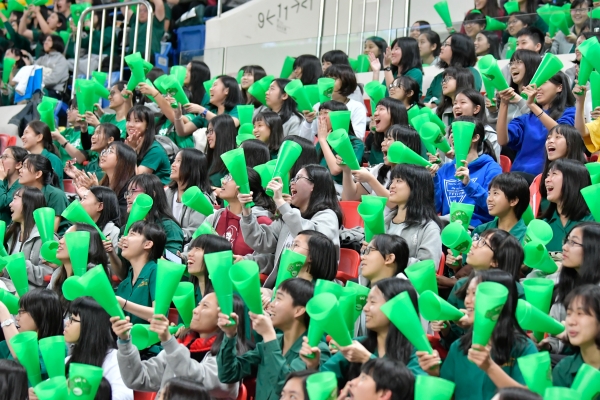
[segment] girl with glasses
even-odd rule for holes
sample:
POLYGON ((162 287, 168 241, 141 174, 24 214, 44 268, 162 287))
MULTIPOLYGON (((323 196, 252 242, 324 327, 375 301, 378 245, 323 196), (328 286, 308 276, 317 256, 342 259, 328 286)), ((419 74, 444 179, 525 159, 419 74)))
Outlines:
POLYGON ((19 174, 26 156, 29 155, 27 151, 21 147, 17 146, 10 146, 5 149, 0 157, 0 220, 5 222, 7 226, 10 224, 12 211, 9 206, 13 199, 15 193, 21 186, 19 182, 19 174))
POLYGON ((393 81, 388 87, 389 97, 397 100, 402 101, 407 111, 414 106, 419 108, 423 107, 423 105, 418 94, 420 90, 419 84, 413 79, 407 76, 400 76, 393 81))
POLYGON ((590 31, 593 25, 597 25, 597 21, 588 19, 589 3, 587 0, 571 0, 570 17, 573 22, 573 26, 570 28, 568 36, 559 30, 552 39, 547 32, 546 37, 546 44, 551 46, 548 52, 554 54, 568 54, 573 52, 578 37, 585 31, 590 31))
POLYGON ((448 67, 442 72, 443 76, 442 83, 442 92, 443 96, 436 109, 436 113, 443 121, 446 126, 449 126, 454 120, 453 107, 457 94, 461 91, 467 89, 473 89, 474 85, 474 81, 472 73, 467 68, 460 68, 448 67))

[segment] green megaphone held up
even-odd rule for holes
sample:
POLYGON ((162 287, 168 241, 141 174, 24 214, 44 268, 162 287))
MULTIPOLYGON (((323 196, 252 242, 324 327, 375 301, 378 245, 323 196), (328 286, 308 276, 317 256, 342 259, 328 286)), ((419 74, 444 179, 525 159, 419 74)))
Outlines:
POLYGON ((156 281, 160 283, 160 290, 156 290, 154 314, 156 315, 161 314, 167 316, 169 311, 169 307, 173 298, 174 294, 186 268, 186 265, 182 264, 178 264, 162 258, 157 260, 156 281))
MULTIPOLYGON (((152 197, 144 193, 140 193, 135 199, 132 205, 127 221, 124 232, 124 236, 128 235, 130 227, 136 222, 143 220, 147 215, 150 211, 153 205, 153 201, 152 197)), ((183 195, 182 197, 182 203, 183 201, 183 195)))
POLYGON ((413 304, 408 292, 404 291, 388 301, 380 307, 381 312, 392 322, 415 347, 417 351, 425 351, 432 355, 433 350, 422 326, 421 321, 413 304))
POLYGON ((548 352, 541 352, 520 357, 517 360, 519 368, 527 386, 530 390, 541 395, 543 394, 548 387, 552 387, 552 373, 550 356, 548 352))
POLYGON ((248 92, 257 100, 263 105, 267 106, 266 99, 265 95, 270 86, 274 79, 275 79, 273 75, 268 75, 255 82, 248 88, 248 92))
POLYGON ((571 386, 572 389, 581 394, 581 400, 593 400, 600 392, 600 371, 588 364, 583 363, 580 367, 571 386))
POLYGON ((57 376, 59 377, 54 377, 35 385, 34 390, 36 395, 39 400, 54 400, 67 399, 68 395, 67 380, 65 376, 57 376))
POLYGON ((173 301, 180 316, 183 321, 186 328, 189 328, 193 315, 193 311, 196 305, 195 296, 194 285, 190 282, 180 282, 177 287, 177 288, 173 297, 173 301))
POLYGON ((67 348, 64 336, 58 335, 44 338, 39 340, 39 349, 47 371, 50 378, 60 376, 65 377, 65 361, 64 363, 67 348))
POLYGON ((330 293, 320 293, 312 297, 307 303, 306 310, 310 317, 312 322, 319 325, 323 331, 327 333, 341 346, 347 346, 351 344, 352 340, 343 317, 338 300, 334 294, 330 293))
POLYGON ((103 368, 86 364, 74 363, 70 363, 69 374, 69 387, 71 396, 70 399, 76 398, 82 400, 94 400, 98 389, 102 380, 103 372, 103 368))
POLYGON ((85 210, 77 198, 63 211, 61 215, 62 217, 72 223, 84 223, 89 225, 95 228, 98 232, 100 236, 103 241, 108 240, 104 234, 90 216, 85 210))
POLYGON ((181 199, 183 204, 192 209, 200 213, 205 216, 213 214, 214 210, 213 205, 203 192, 196 186, 190 186, 183 194, 181 199))
POLYGON ((73 232, 69 232, 64 235, 65 244, 71 261, 73 273, 74 276, 81 276, 87 272, 88 259, 88 255, 90 244, 90 232, 84 231, 77 231, 73 232))
POLYGON ((476 300, 475 304, 472 343, 483 346, 487 345, 491 336, 500 314, 508 297, 508 289, 504 286, 495 282, 482 282, 477 286, 475 298, 476 300))
POLYGON ((36 331, 28 331, 24 332, 21 332, 13 336, 9 341, 16 358, 25 369, 31 386, 37 386, 42 380, 39 358, 38 335, 36 331))
MULTIPOLYGON (((159 342, 159 338, 158 334, 150 330, 150 325, 146 324, 134 324, 130 332, 132 344, 140 351, 141 351, 159 342)), ((169 326, 169 333, 174 334, 182 326, 169 326)))
MULTIPOLYGON (((243 148, 237 148, 221 154, 221 158, 226 167, 238 187, 241 194, 250 194, 250 187, 247 170, 245 153, 243 148)), ((245 203, 245 207, 254 207, 254 202, 245 203)))
POLYGON ((454 382, 442 378, 426 375, 417 375, 415 382, 415 400, 450 400, 454 392, 455 386, 454 382))
POLYGON ((332 132, 328 135, 326 140, 333 150, 341 157, 345 164, 352 170, 360 170, 360 166, 353 148, 348 134, 346 130, 342 129, 339 129, 332 132))
POLYGON ((242 260, 232 266, 229 271, 229 276, 234 286, 248 307, 250 311, 256 314, 263 314, 261 295, 260 287, 259 268, 256 262, 249 260, 242 260))
POLYGON ((420 294, 430 290, 436 294, 438 293, 438 288, 436 276, 436 267, 433 260, 422 260, 407 267, 404 272, 414 287, 416 291, 420 294))
MULTIPOLYGON (((293 141, 284 141, 280 147, 273 174, 273 178, 281 178, 285 182, 284 176, 288 176, 291 169, 300 156, 302 152, 302 147, 297 143, 293 141)), ((268 196, 273 196, 273 192, 271 189, 267 189, 266 192, 268 196)))
POLYGON ((420 294, 418 301, 420 313, 425 320, 432 321, 459 321, 465 314, 432 291, 428 290, 420 294))
POLYGON ((308 400, 329 400, 337 398, 337 378, 334 372, 328 371, 326 372, 320 372, 310 375, 306 380, 306 389, 309 395, 308 400))
POLYGON ((6 268, 10 277, 10 278, 14 285, 16 290, 20 297, 26 294, 29 290, 29 285, 26 262, 25 257, 23 252, 19 252, 8 256, 5 260, 7 261, 6 268))
POLYGON ((548 333, 552 335, 557 335, 563 332, 566 328, 561 323, 535 307, 525 300, 519 299, 517 304, 516 317, 519 324, 523 330, 528 330, 532 331, 548 333))
MULTIPOLYGON (((550 53, 546 53, 543 58, 539 66, 530 82, 530 85, 535 85, 536 88, 538 88, 559 72, 563 68, 563 64, 561 60, 555 55, 550 53)), ((529 96, 525 93, 521 93, 521 95, 526 101, 529 96)))
POLYGON ((154 67, 149 63, 143 59, 140 52, 136 52, 125 57, 125 61, 130 68, 131 72, 131 76, 129 81, 127 85, 127 90, 131 91, 135 90, 136 86, 141 83, 145 81, 147 73, 154 67))

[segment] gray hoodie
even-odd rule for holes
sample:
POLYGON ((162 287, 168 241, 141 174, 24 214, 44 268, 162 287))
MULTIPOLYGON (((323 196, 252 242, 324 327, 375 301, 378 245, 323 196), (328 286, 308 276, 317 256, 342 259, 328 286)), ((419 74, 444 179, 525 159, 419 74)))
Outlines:
POLYGON ((35 64, 43 67, 43 83, 46 89, 50 89, 59 92, 63 92, 69 78, 69 65, 63 54, 55 51, 49 53, 42 56, 35 61, 35 64))
MULTIPOLYGON (((177 221, 181 226, 184 236, 184 244, 190 241, 193 234, 196 230, 204 221, 206 217, 202 214, 184 205, 182 207, 180 219, 177 221)), ((173 206, 173 202, 176 191, 167 187, 165 190, 168 206, 172 210, 173 206)), ((213 199, 212 196, 208 196, 212 203, 213 199)))
POLYGON ((407 242, 409 250, 409 265, 422 260, 433 260, 436 266, 440 262, 442 254, 442 246, 440 234, 440 228, 434 221, 430 221, 423 225, 407 227, 404 223, 398 224, 393 223, 393 219, 397 214, 397 210, 394 210, 385 217, 385 226, 387 234, 394 234, 400 236, 407 242))

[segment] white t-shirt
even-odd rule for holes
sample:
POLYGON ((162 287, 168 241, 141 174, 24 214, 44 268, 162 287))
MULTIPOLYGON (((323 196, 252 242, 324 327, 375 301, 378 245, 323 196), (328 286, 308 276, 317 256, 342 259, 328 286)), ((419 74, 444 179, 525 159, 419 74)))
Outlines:
POLYGON ((178 202, 177 198, 179 193, 175 192, 172 204, 172 211, 176 221, 180 221, 182 212, 183 204, 182 202, 178 202))

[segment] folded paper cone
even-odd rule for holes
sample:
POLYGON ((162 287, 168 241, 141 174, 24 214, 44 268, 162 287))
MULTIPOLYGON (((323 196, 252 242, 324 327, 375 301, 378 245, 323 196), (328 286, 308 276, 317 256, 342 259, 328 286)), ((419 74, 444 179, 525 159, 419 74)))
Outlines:
POLYGON ((79 280, 85 291, 85 295, 89 295, 112 317, 118 316, 122 319, 126 318, 117 300, 108 277, 102 266, 103 265, 98 265, 84 274, 79 280))
MULTIPOLYGON (((239 193, 250 195, 250 187, 248 178, 245 154, 243 148, 238 148, 226 152, 221 155, 222 160, 239 189, 239 193)), ((250 207, 255 206, 253 202, 245 204, 245 207, 250 207)), ((212 204, 211 206, 211 212, 212 210, 212 204)))
POLYGON ((280 74, 280 78, 287 79, 289 79, 290 76, 294 70, 293 66, 295 62, 296 58, 290 56, 286 56, 285 60, 284 60, 280 74))
POLYGON ((553 13, 550 18, 550 32, 552 32, 550 35, 552 37, 556 36, 552 34, 561 31, 566 37, 570 34, 569 27, 564 14, 560 13, 553 13))
MULTIPOLYGON (((150 330, 150 324, 134 324, 130 332, 132 344, 140 351, 150 347, 160 341, 158 334, 150 330)), ((176 332, 181 326, 170 326, 168 331, 172 334, 176 332)))
POLYGON ((362 203, 358 206, 357 210, 359 214, 363 220, 364 224, 365 235, 365 239, 368 243, 372 240, 373 236, 385 233, 384 209, 385 205, 375 205, 375 206, 368 204, 362 203))
POLYGON ((190 103, 190 102, 184 90, 177 80, 173 77, 169 76, 162 81, 162 85, 166 92, 172 97, 179 103, 184 106, 190 103))
POLYGON ((40 121, 45 123, 49 127, 50 131, 54 131, 56 129, 55 122, 54 113, 54 109, 51 103, 46 102, 42 102, 37 106, 37 110, 40 116, 40 121))
POLYGON ((488 343, 499 316, 506 302, 509 293, 507 287, 495 282, 482 282, 477 286, 475 300, 474 319, 472 340, 472 344, 477 344, 485 347, 488 343))
POLYGON ((432 291, 428 290, 421 293, 418 300, 419 310, 423 318, 428 321, 459 321, 465 314, 432 291))
POLYGON ((95 84, 92 80, 78 79, 76 81, 76 91, 78 112, 81 114, 85 114, 87 112, 93 112, 96 98, 95 91, 95 84))
POLYGON ((52 378, 59 376, 65 377, 65 357, 66 349, 65 337, 61 335, 57 336, 53 336, 44 338, 39 340, 39 349, 49 377, 52 378))
POLYGON ((329 293, 334 295, 337 300, 341 296, 343 287, 335 282, 321 279, 317 279, 315 286, 314 292, 314 296, 324 293, 329 293))
POLYGON ((280 258, 277 277, 275 285, 273 291, 273 296, 275 296, 277 289, 282 282, 288 279, 292 278, 296 278, 299 272, 304 265, 306 261, 306 256, 302 254, 297 253, 289 249, 285 249, 282 254, 280 258))
POLYGON ((209 273, 209 277, 212 283, 219 306, 223 314, 230 315, 233 311, 233 283, 230 277, 230 271, 233 264, 233 254, 231 250, 226 251, 204 254, 204 262, 209 273))
POLYGON ((6 262, 7 260, 6 268, 14 285, 19 297, 21 297, 29 291, 29 286, 26 263, 25 257, 22 251, 8 256, 6 262))
POLYGON ((433 6, 435 10, 438 14, 444 23, 447 28, 451 28, 453 27, 452 23, 452 19, 450 13, 447 1, 446 0, 442 0, 442 1, 435 3, 433 6))
POLYGON ((172 262, 162 258, 157 260, 156 281, 160 283, 160 290, 156 290, 154 314, 168 316, 169 308, 174 294, 186 268, 186 265, 172 262))
POLYGON ((308 96, 304 89, 302 82, 298 79, 294 79, 285 86, 284 91, 291 97, 296 101, 298 110, 301 112, 307 111, 308 112, 312 112, 313 110, 308 96))
POLYGON ((535 216, 531 207, 531 205, 528 205, 527 209, 525 211, 522 216, 522 219, 526 226, 530 226, 529 225, 533 220, 535 220, 535 216))
POLYGON ((4 221, 0 221, 0 257, 7 257, 8 255, 4 246, 4 242, 6 229, 6 222, 4 221))
POLYGON ((408 292, 404 291, 388 301, 380 307, 381 312, 390 320, 415 347, 417 351, 425 351, 432 355, 433 350, 424 331, 419 317, 409 296, 408 292))
POLYGON ((328 135, 326 140, 333 150, 341 157, 345 164, 352 170, 359 170, 360 166, 353 148, 348 134, 346 130, 342 129, 339 129, 332 132, 328 135))
POLYGON ((600 392, 600 371, 589 365, 584 363, 580 367, 570 388, 581 394, 581 400, 593 400, 600 392))
POLYGON ((30 386, 35 386, 42 381, 39 358, 38 337, 36 331, 27 331, 25 332, 21 332, 12 337, 9 341, 15 355, 15 357, 25 369, 29 380, 30 386))
POLYGON ((587 204, 590 211, 596 222, 600 222, 600 203, 598 200, 600 197, 600 184, 595 184, 582 189, 580 191, 584 199, 587 204))
MULTIPOLYGON (((599 87, 600 83, 600 73, 597 72, 599 71, 592 71, 589 77, 590 85, 591 88, 595 88, 599 87)), ((591 90, 592 102, 592 109, 596 109, 595 108, 600 106, 600 93, 598 93, 598 90, 591 90)))
POLYGON ((466 160, 471 146, 474 132, 476 126, 473 122, 460 121, 452 123, 452 132, 454 144, 456 169, 466 165, 462 164, 462 160, 466 160))
POLYGON ((274 79, 275 79, 273 75, 268 75, 255 82, 248 88, 248 92, 263 105, 267 106, 265 96, 266 92, 274 79))
POLYGON ((469 235, 467 230, 465 230, 460 222, 454 222, 449 224, 442 230, 441 235, 441 239, 443 244, 450 249, 457 252, 459 254, 464 253, 468 253, 471 247, 472 243, 472 239, 469 235))
POLYGON ((546 389, 542 400, 554 400, 558 399, 563 400, 582 400, 581 395, 576 391, 572 389, 564 387, 550 387, 546 389))
POLYGON ((386 89, 384 85, 377 81, 371 81, 364 85, 364 91, 369 95, 371 107, 373 115, 375 113, 376 107, 380 100, 382 100, 385 96, 386 89))
POLYGON ((370 290, 369 288, 351 281, 346 282, 346 287, 350 287, 354 288, 356 293, 355 314, 355 321, 360 315, 366 302, 370 290))
POLYGON ((235 264, 230 268, 229 275, 234 286, 248 307, 250 311, 256 314, 263 314, 262 305, 260 286, 259 269, 258 265, 256 262, 248 260, 242 260, 235 264))
POLYGON ((557 335, 563 332, 565 328, 561 323, 535 307, 525 300, 519 299, 517 304, 516 317, 518 322, 522 329, 532 331, 548 333, 552 335, 557 335))
POLYGON ((54 239, 54 230, 55 210, 50 207, 43 207, 35 210, 33 213, 34 220, 40 236, 42 243, 50 241, 54 239))
POLYGON ((74 276, 82 276, 87 270, 89 246, 90 246, 90 232, 82 231, 78 231, 74 232, 69 232, 64 235, 65 244, 71 261, 74 276))
POLYGON ((305 84, 304 89, 308 97, 311 104, 311 109, 313 109, 316 104, 319 103, 320 98, 319 97, 319 91, 318 86, 317 84, 313 84, 311 85, 306 85, 305 84))
POLYGON ((343 110, 341 111, 332 111, 328 113, 332 128, 332 132, 337 130, 342 129, 347 133, 349 133, 349 129, 351 120, 351 112, 343 110))
POLYGON ((171 67, 170 72, 170 76, 174 77, 179 83, 181 87, 182 86, 184 85, 185 78, 187 74, 187 70, 186 66, 178 65, 176 65, 171 67))
POLYGON ((69 370, 69 386, 72 398, 74 397, 83 400, 94 400, 102 379, 103 373, 103 368, 85 364, 75 363, 71 363, 69 370))
POLYGON ((525 245, 531 241, 536 241, 540 242, 545 245, 551 241, 553 237, 553 233, 552 229, 548 223, 542 220, 534 220, 530 222, 527 228, 523 242, 525 245))
POLYGON ((509 15, 520 10, 518 1, 514 0, 515 1, 509 1, 503 5, 506 12, 506 15, 509 15))
POLYGON ((51 264, 62 265, 62 261, 58 260, 56 256, 59 244, 58 241, 52 240, 42 244, 42 246, 40 250, 40 254, 43 259, 51 264))
POLYGON ((39 400, 56 400, 67 399, 69 395, 67 385, 67 380, 64 376, 60 376, 51 378, 43 382, 38 383, 33 389, 36 395, 39 400))
POLYGON ((144 68, 145 60, 142 58, 141 53, 137 52, 137 53, 132 54, 125 57, 125 61, 129 67, 131 71, 131 76, 128 82, 127 86, 127 90, 134 91, 138 84, 144 82, 146 78, 146 72, 144 68))
MULTIPOLYGON (((95 228, 98 232, 102 240, 107 240, 106 236, 103 233, 96 224, 91 217, 85 210, 77 198, 63 211, 61 215, 62 217, 72 223, 84 223, 90 225, 95 228)), ((53 216, 52 220, 55 218, 53 216)), ((54 211, 53 209, 50 210, 54 211)), ((53 230, 52 233, 53 236, 53 230)))
MULTIPOLYGON (((592 65, 592 68, 597 70, 600 69, 600 44, 598 40, 595 36, 593 36, 581 43, 578 49, 582 55, 582 61, 584 59, 592 65)), ((579 74, 579 77, 581 77, 581 68, 579 74)), ((585 69, 583 73, 587 73, 585 69)), ((589 67, 585 67, 586 69, 589 67)), ((589 77, 589 73, 587 76, 589 77)))
POLYGON ((547 274, 551 274, 557 271, 558 267, 548 252, 545 246, 540 241, 531 241, 523 246, 525 256, 524 260, 524 264, 530 268, 537 269, 547 274))
POLYGON ((415 382, 415 400, 451 400, 455 387, 455 383, 445 379, 437 377, 425 375, 417 375, 415 382))
POLYGON ((409 164, 421 166, 426 167, 433 165, 400 141, 396 141, 389 146, 388 151, 387 158, 390 163, 399 164, 409 164))
POLYGON ((502 31, 506 30, 507 26, 507 24, 499 21, 496 19, 495 19, 488 16, 485 17, 486 21, 486 30, 491 31, 502 31))
POLYGON ((195 296, 194 285, 190 282, 180 282, 177 287, 177 288, 173 297, 173 301, 180 316, 186 328, 190 327, 191 320, 193 316, 193 311, 196 305, 195 296))
POLYGON ((205 220, 196 230, 192 236, 192 239, 194 239, 201 235, 206 234, 214 234, 216 235, 217 233, 213 227, 211 226, 209 222, 205 220))
POLYGON ((326 372, 319 372, 311 375, 306 378, 306 389, 308 393, 308 400, 328 400, 337 398, 337 378, 334 372, 328 371, 326 372))
POLYGON ((319 99, 321 104, 331 100, 331 97, 335 83, 335 80, 331 78, 319 78, 317 82, 318 87, 319 91, 319 99))
POLYGON ((524 380, 528 389, 538 394, 542 395, 548 387, 552 387, 552 373, 550 356, 548 352, 541 352, 520 357, 517 360, 518 365, 524 380))
POLYGON ((7 308, 12 315, 16 315, 18 313, 19 307, 19 298, 4 289, 0 289, 0 302, 2 302, 7 308))
MULTIPOLYGON (((147 215, 151 209, 153 205, 153 199, 148 195, 144 193, 140 193, 135 199, 132 205, 131 210, 129 214, 124 232, 124 237, 128 234, 130 227, 136 222, 143 220, 147 215)), ((185 205, 185 199, 184 201, 185 193, 189 190, 188 188, 182 197, 182 201, 185 205)))
MULTIPOLYGON (((291 141, 284 141, 280 147, 273 174, 273 178, 282 178, 283 180, 284 175, 289 177, 289 173, 292 167, 300 156, 302 152, 302 147, 298 143, 291 141)), ((273 195, 273 191, 267 188, 266 194, 272 197, 273 195)))
MULTIPOLYGON (((538 88, 546 82, 556 74, 563 68, 563 64, 561 60, 555 55, 550 53, 546 53, 543 58, 531 81, 530 80, 530 85, 534 85, 538 88)), ((527 100, 528 96, 524 93, 520 93, 522 97, 527 100)))
POLYGON ((495 88, 499 91, 501 91, 509 88, 508 84, 497 63, 497 61, 490 53, 480 59, 477 64, 478 68, 482 75, 482 77, 489 79, 492 83, 494 88, 495 88))
POLYGON ((465 230, 468 230, 474 210, 475 206, 474 204, 470 204, 454 202, 451 202, 450 207, 450 222, 460 222, 462 226, 465 230))
POLYGON ((423 260, 408 266, 404 271, 406 275, 419 294, 429 290, 437 294, 438 290, 436 275, 436 267, 433 260, 423 260))
POLYGON ((254 111, 254 105, 250 104, 251 105, 237 105, 238 117, 240 124, 240 126, 246 124, 252 124, 254 111))
POLYGON ((432 122, 426 122, 420 126, 420 130, 418 130, 422 140, 427 143, 431 143, 434 147, 447 154, 451 149, 450 144, 445 136, 444 132, 439 129, 439 126, 432 122))
POLYGON ((347 346, 352 343, 352 339, 345 324, 341 310, 336 296, 330 293, 322 293, 312 297, 308 302, 306 307, 306 311, 309 315, 311 319, 311 323, 316 323, 341 346, 347 346))

